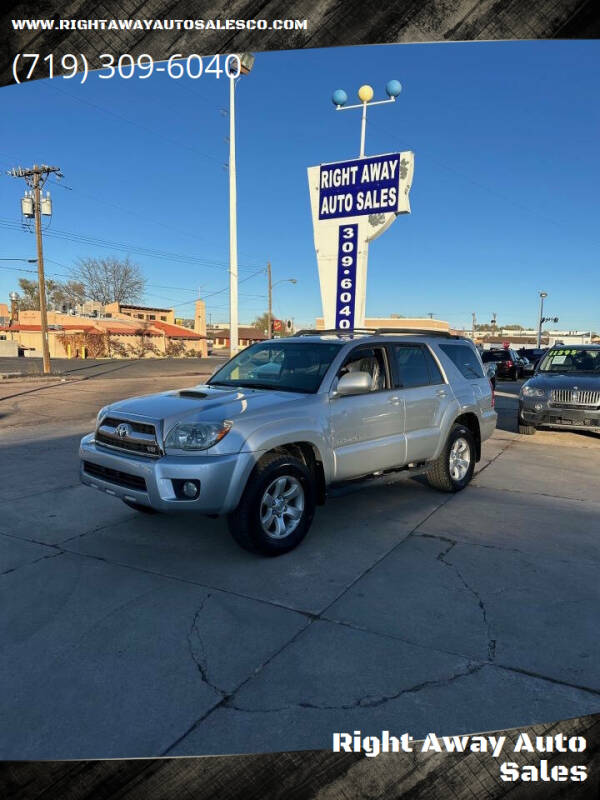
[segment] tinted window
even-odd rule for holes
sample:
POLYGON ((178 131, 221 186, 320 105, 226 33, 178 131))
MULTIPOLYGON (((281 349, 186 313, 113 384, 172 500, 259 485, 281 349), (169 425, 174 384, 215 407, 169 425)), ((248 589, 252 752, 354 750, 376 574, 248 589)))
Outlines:
POLYGON ((400 386, 406 388, 428 385, 432 383, 443 383, 442 377, 435 361, 426 348, 420 346, 400 345, 394 345, 394 354, 400 386))
POLYGON ((484 363, 491 361, 502 361, 511 360, 511 355, 505 350, 500 351, 487 351, 483 353, 482 359, 484 363))
POLYGON ((346 359, 337 376, 339 378, 348 373, 359 371, 369 374, 371 378, 371 391, 379 391, 388 388, 384 351, 382 347, 369 348, 361 347, 353 350, 346 359))
POLYGON ((461 373, 466 379, 482 378, 484 377, 482 369, 478 359, 476 355, 468 345, 440 345, 440 349, 450 358, 461 373))
POLYGON ((322 379, 342 344, 277 340, 253 345, 240 353, 227 363, 209 380, 208 384, 259 388, 312 393, 317 392, 322 379))

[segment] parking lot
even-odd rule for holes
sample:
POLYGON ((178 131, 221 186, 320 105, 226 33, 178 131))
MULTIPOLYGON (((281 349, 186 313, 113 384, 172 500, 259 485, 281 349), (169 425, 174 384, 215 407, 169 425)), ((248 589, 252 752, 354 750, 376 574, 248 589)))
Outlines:
POLYGON ((457 495, 438 494, 419 479, 389 476, 335 492, 318 514, 309 536, 298 549, 277 559, 262 559, 237 548, 220 519, 138 514, 115 499, 79 485, 77 443, 90 430, 99 407, 119 398, 192 385, 214 369, 212 361, 172 363, 133 362, 89 368, 83 375, 0 381, 0 596, 1 702, 0 759, 45 759, 207 754, 330 748, 332 731, 397 732, 455 734, 520 726, 600 712, 600 646, 597 633, 600 496, 600 435, 541 431, 527 438, 516 433, 516 383, 497 384, 498 429, 486 444, 473 484, 457 495))

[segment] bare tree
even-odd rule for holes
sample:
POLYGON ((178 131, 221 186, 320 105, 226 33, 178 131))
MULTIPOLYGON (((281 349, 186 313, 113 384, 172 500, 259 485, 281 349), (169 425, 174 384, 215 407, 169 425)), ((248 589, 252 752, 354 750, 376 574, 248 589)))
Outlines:
MULTIPOLYGON (((52 307, 74 305, 84 302, 86 295, 84 285, 75 281, 61 283, 47 278, 46 282, 46 294, 48 305, 52 307)), ((19 302, 19 309, 24 310, 40 310, 39 286, 37 281, 20 278, 19 285, 22 292, 19 302)))
POLYGON ((84 285, 86 294, 89 298, 105 305, 113 302, 128 303, 139 301, 142 297, 144 292, 146 281, 139 266, 128 259, 120 260, 113 257, 99 259, 91 258, 79 259, 72 271, 73 278, 84 285))

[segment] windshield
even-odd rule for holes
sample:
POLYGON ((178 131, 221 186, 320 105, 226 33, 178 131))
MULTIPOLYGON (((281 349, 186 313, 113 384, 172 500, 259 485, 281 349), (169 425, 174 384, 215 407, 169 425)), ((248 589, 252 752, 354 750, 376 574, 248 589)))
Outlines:
POLYGON ((300 342, 296 341, 275 340, 253 345, 240 353, 225 365, 208 381, 208 385, 218 385, 270 389, 304 393, 315 393, 334 358, 343 343, 300 342))
POLYGON ((539 372, 546 373, 595 373, 600 375, 600 349, 584 349, 563 347, 549 350, 541 362, 539 368, 539 372))

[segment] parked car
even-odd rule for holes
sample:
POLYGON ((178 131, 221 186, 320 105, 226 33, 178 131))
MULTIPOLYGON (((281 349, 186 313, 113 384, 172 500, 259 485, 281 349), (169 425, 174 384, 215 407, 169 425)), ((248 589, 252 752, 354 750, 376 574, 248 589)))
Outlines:
POLYGON ((496 375, 497 379, 516 380, 523 376, 523 365, 519 357, 515 351, 509 348, 503 348, 501 349, 492 349, 483 351, 482 358, 484 365, 493 362, 496 364, 496 375))
POLYGON ((521 358, 525 358, 529 360, 532 364, 534 370, 544 354, 546 353, 548 348, 521 348, 516 352, 521 358))
POLYGON ((474 345, 469 340, 447 334, 389 333, 384 329, 376 332, 302 332, 296 336, 253 344, 219 368, 203 386, 122 400, 100 410, 95 431, 81 439, 81 482, 121 499, 140 512, 196 511, 209 515, 227 515, 231 534, 245 549, 276 556, 297 546, 311 527, 316 505, 324 503, 329 486, 372 475, 401 470, 425 472, 432 487, 445 492, 461 491, 469 482, 481 453, 481 443, 493 433, 496 423, 492 389, 474 345))
POLYGON ((526 378, 532 376, 535 370, 535 366, 526 356, 519 354, 519 358, 522 368, 522 377, 526 378))
POLYGON ((600 344, 551 347, 539 363, 534 376, 523 384, 520 391, 518 416, 519 432, 525 434, 533 434, 538 427, 547 426, 554 428, 591 430, 600 433, 600 344))
POLYGON ((497 362, 493 361, 487 361, 484 365, 485 372, 490 381, 493 389, 495 390, 496 386, 496 382, 497 362))

